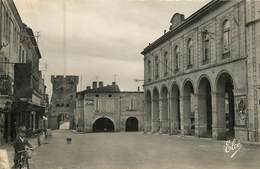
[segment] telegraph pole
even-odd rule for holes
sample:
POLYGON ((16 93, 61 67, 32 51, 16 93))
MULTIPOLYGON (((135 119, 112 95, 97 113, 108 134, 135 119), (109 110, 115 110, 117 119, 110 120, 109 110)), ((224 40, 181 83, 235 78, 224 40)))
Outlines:
POLYGON ((66 0, 63 0, 63 49, 64 65, 64 75, 66 75, 66 58, 67 60, 66 55, 66 51, 67 53, 66 48, 67 44, 66 43, 66 0))

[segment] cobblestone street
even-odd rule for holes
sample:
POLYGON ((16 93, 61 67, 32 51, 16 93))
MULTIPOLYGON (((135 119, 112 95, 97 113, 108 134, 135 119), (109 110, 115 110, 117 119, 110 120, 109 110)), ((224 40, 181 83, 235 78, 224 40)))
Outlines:
POLYGON ((260 163, 260 148, 255 146, 243 146, 232 160, 228 155, 224 153, 224 142, 204 139, 193 138, 176 136, 143 134, 141 133, 99 133, 79 134, 69 131, 61 130, 53 132, 53 137, 48 139, 48 143, 36 149, 30 162, 32 169, 246 169, 259 169, 260 163), (67 145, 66 138, 71 136, 72 140, 72 143, 67 145))

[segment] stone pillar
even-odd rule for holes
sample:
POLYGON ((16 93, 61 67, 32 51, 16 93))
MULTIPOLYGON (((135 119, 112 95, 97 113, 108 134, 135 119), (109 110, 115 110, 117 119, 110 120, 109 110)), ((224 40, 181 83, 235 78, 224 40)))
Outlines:
POLYGON ((145 127, 144 131, 145 133, 150 132, 151 132, 152 129, 151 128, 152 117, 150 116, 152 116, 151 113, 151 107, 152 105, 150 101, 149 103, 146 99, 145 102, 146 103, 144 107, 145 121, 145 127))
POLYGON ((180 103, 181 109, 181 132, 183 135, 187 135, 191 133, 191 125, 190 114, 191 108, 190 104, 191 106, 190 96, 182 96, 181 99, 180 103))
POLYGON ((162 124, 163 126, 163 118, 162 120, 163 113, 162 115, 163 111, 162 108, 163 110, 163 100, 160 96, 159 103, 159 133, 163 133, 162 124))
POLYGON ((160 133, 168 133, 169 127, 169 115, 168 111, 169 113, 168 102, 168 98, 163 98, 161 99, 160 100, 160 121, 161 125, 160 129, 160 133))
POLYGON ((177 134, 179 130, 179 121, 180 123, 179 118, 181 117, 178 117, 179 111, 180 111, 179 108, 180 108, 178 104, 179 104, 178 101, 179 98, 173 96, 172 98, 171 96, 170 108, 170 112, 171 128, 171 134, 177 134))
POLYGON ((160 123, 159 119, 160 121, 159 117, 160 118, 160 113, 158 117, 158 114, 156 113, 159 113, 159 108, 158 104, 156 103, 160 100, 156 99, 153 99, 151 109, 152 107, 152 132, 155 133, 159 131, 160 127, 160 123), (157 105, 158 107, 156 107, 157 105))
POLYGON ((167 102, 168 103, 167 106, 168 111, 167 112, 167 133, 170 134, 171 128, 170 130, 171 126, 171 120, 170 113, 171 109, 170 104, 171 104, 170 99, 171 101, 170 95, 168 95, 167 102))
POLYGON ((206 98, 207 99, 206 95, 202 95, 196 94, 197 111, 196 109, 195 114, 195 135, 199 137, 207 135, 207 102, 206 98))
POLYGON ((212 92, 212 137, 215 139, 224 139, 226 134, 225 113, 225 93, 220 93, 212 92))
POLYGON ((145 102, 144 107, 144 121, 145 125, 144 129, 144 133, 145 133, 149 132, 147 131, 148 125, 148 116, 147 107, 148 105, 146 97, 145 96, 144 104, 145 102))

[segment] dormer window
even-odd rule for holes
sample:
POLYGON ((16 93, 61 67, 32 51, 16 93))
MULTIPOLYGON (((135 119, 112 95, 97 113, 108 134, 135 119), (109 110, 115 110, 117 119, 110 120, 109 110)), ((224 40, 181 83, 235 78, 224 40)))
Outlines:
POLYGON ((183 14, 177 13, 175 13, 172 17, 170 21, 171 24, 170 29, 171 30, 172 30, 177 27, 183 22, 185 18, 183 14))

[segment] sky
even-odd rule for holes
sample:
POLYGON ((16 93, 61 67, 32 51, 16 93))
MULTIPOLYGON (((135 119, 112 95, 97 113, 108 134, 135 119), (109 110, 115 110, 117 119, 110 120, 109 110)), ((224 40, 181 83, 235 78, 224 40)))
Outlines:
POLYGON ((163 31, 169 29, 170 24, 170 20, 173 14, 178 12, 184 14, 186 18, 210 1, 208 0, 14 0, 23 21, 36 32, 40 32, 39 46, 42 56, 40 67, 43 71, 48 94, 51 94, 52 86, 50 80, 51 75, 78 75, 81 79, 78 85, 78 90, 83 90, 94 81, 104 81, 104 85, 111 84, 115 79, 122 91, 133 91, 137 90, 138 86, 142 86, 143 81, 135 82, 135 79, 143 80, 143 56, 140 54, 147 45, 163 35, 163 31))

